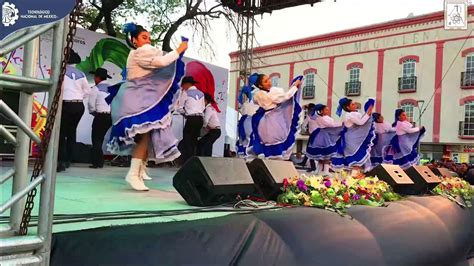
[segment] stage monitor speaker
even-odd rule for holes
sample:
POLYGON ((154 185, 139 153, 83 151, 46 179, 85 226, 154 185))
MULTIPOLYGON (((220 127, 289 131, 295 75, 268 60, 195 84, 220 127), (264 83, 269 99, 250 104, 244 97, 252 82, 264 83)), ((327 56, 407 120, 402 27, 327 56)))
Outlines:
POLYGON ((425 166, 412 166, 405 171, 410 178, 416 183, 406 194, 424 194, 428 192, 441 182, 440 178, 431 171, 429 167, 425 166))
POLYGON ((453 176, 450 170, 446 168, 431 168, 432 172, 438 176, 446 177, 450 178, 453 177, 453 176))
POLYGON ((405 173, 401 167, 397 165, 387 164, 380 164, 366 174, 368 176, 377 176, 381 180, 385 181, 387 183, 393 188, 396 193, 402 193, 415 184, 413 180, 405 173))
POLYGON ((243 159, 229 158, 197 157, 192 157, 178 170, 173 179, 173 185, 175 188, 188 204, 194 206, 212 206, 235 201, 239 194, 243 199, 249 195, 253 195, 256 191, 255 185, 243 159))
POLYGON ((267 160, 255 159, 247 165, 251 175, 260 193, 268 200, 276 200, 277 196, 281 193, 281 189, 283 182, 283 178, 289 178, 294 177, 299 175, 293 163, 289 161, 271 160, 267 160))

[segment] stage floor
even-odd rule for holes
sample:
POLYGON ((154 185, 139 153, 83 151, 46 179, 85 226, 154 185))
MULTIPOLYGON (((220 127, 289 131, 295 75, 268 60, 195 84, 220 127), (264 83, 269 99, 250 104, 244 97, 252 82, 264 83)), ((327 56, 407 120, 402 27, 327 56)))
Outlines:
MULTIPOLYGON (((124 211, 149 211, 182 210, 191 208, 176 191, 172 185, 172 179, 178 168, 149 168, 150 175, 154 180, 146 181, 146 185, 151 189, 147 192, 138 192, 131 189, 124 180, 128 168, 107 166, 102 169, 91 169, 85 164, 75 164, 65 172, 58 173, 56 187, 55 214, 77 214, 124 211)), ((53 226, 53 232, 69 231, 115 225, 163 222, 202 219, 223 216, 231 212, 221 212, 187 214, 163 217, 102 221, 91 221, 68 224, 57 224, 53 226)), ((0 186, 0 199, 3 203, 11 196, 11 179, 0 186)), ((11 167, 12 163, 7 161, 0 161, 0 171, 5 171, 11 167)), ((39 196, 36 196, 35 203, 34 215, 38 214, 38 203, 39 196)), ((8 211, 2 214, 2 218, 9 215, 8 211)), ((1 219, 0 226, 4 223, 5 219, 1 219)), ((30 232, 35 232, 33 228, 30 232)))

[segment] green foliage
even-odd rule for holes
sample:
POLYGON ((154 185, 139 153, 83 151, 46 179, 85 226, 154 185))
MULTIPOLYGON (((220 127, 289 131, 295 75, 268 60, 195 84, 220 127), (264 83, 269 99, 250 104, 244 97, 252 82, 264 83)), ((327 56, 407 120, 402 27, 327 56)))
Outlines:
MULTIPOLYGON (((142 25, 150 31, 154 44, 161 43, 165 34, 172 23, 180 17, 180 13, 184 13, 185 9, 185 1, 181 0, 124 0, 122 4, 112 11, 111 16, 113 26, 118 38, 124 38, 121 28, 124 23, 132 21, 139 23, 144 20, 149 23, 142 25)), ((92 6, 92 0, 89 0, 86 4, 80 21, 79 23, 82 27, 90 29, 97 16, 99 13, 98 9, 92 6)), ((107 33, 107 29, 103 19, 100 23, 98 28, 107 33)), ((100 6, 100 2, 96 4, 100 6)))

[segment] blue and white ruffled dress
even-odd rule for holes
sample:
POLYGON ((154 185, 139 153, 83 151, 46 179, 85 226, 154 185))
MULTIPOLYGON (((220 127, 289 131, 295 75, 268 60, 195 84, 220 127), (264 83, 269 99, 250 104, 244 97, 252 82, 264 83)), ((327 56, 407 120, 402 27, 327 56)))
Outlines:
POLYGON ((239 157, 246 157, 247 155, 247 147, 249 146, 250 140, 251 135, 253 131, 252 128, 252 116, 250 115, 242 115, 238 122, 238 139, 236 143, 236 147, 237 153, 239 157))
MULTIPOLYGON (((342 130, 342 126, 338 125, 339 126, 317 127, 310 135, 307 146, 306 151, 306 156, 311 159, 320 161, 323 160, 331 160, 337 153, 338 146, 338 142, 340 138, 340 134, 342 130)), ((317 117, 316 122, 325 118, 326 117, 317 117)), ((334 123, 333 120, 328 117, 327 118, 331 120, 330 122, 334 123)))
POLYGON ((390 142, 395 135, 395 132, 388 123, 375 123, 376 131, 376 137, 374 140, 374 145, 371 150, 371 156, 370 158, 371 168, 374 168, 380 164, 384 163, 384 151, 386 147, 390 144, 390 142))
POLYGON ((375 138, 374 123, 370 116, 363 125, 354 125, 351 127, 344 126, 338 143, 338 152, 332 159, 332 164, 334 169, 350 168, 356 166, 361 167, 365 166, 369 159, 372 146, 375 138))
MULTIPOLYGON (((287 160, 290 158, 296 139, 296 135, 298 128, 299 116, 302 110, 299 102, 300 94, 300 90, 296 90, 292 97, 285 101, 277 104, 275 108, 266 110, 260 107, 252 117, 252 126, 253 132, 251 136, 250 145, 247 149, 248 156, 262 156, 268 159, 276 159, 287 160)), ((283 89, 279 88, 270 88, 273 90, 280 90, 283 94, 283 89)), ((258 97, 256 94, 255 99, 258 104, 258 97)), ((268 93, 261 90, 259 93, 268 93)), ((291 87, 290 91, 296 89, 291 87)), ((270 95, 274 93, 271 90, 270 95)))
MULTIPOLYGON (((419 163, 420 157, 418 151, 418 146, 421 139, 424 135, 426 129, 422 128, 418 132, 406 133, 402 135, 396 135, 391 139, 390 144, 385 148, 384 157, 384 162, 393 164, 398 165, 404 170, 410 167, 419 163)), ((399 121, 397 124, 400 123, 404 123, 399 121)))
POLYGON ((111 130, 110 140, 108 144, 108 149, 111 153, 121 155, 130 155, 135 144, 135 137, 140 134, 151 132, 149 157, 160 163, 174 160, 180 156, 177 146, 178 141, 174 135, 171 127, 172 119, 171 111, 173 110, 180 88, 179 83, 184 73, 185 64, 182 62, 182 53, 175 62, 163 67, 153 69, 150 73, 144 76, 128 80, 122 84, 117 94, 112 101, 111 106, 113 126, 111 130))
POLYGON ((247 153, 247 149, 250 143, 250 139, 253 131, 252 128, 252 117, 258 109, 258 105, 254 104, 252 100, 248 100, 241 104, 240 111, 242 115, 238 122, 238 135, 236 144, 236 148, 238 156, 242 158, 246 158, 248 154, 247 153))

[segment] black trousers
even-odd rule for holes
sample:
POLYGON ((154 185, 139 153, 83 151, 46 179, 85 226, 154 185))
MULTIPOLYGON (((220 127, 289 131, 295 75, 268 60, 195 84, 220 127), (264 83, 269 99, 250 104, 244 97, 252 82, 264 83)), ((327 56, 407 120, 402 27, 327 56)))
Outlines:
POLYGON ((184 163, 190 158, 197 155, 198 138, 200 135, 200 131, 203 125, 203 116, 186 116, 186 122, 183 131, 183 138, 178 146, 179 149, 182 155, 181 158, 182 163, 184 163))
POLYGON ((95 115, 92 125, 92 147, 91 162, 93 166, 103 167, 104 163, 102 147, 105 135, 112 124, 112 119, 110 114, 103 113, 99 113, 95 115))
POLYGON ((81 118, 84 113, 85 108, 83 102, 65 102, 63 101, 60 130, 59 142, 58 161, 65 163, 70 163, 73 157, 73 152, 74 146, 76 142, 76 133, 77 127, 81 118))
POLYGON ((213 145, 215 141, 219 138, 221 134, 221 130, 219 129, 212 129, 198 141, 198 155, 201 156, 206 156, 211 157, 212 155, 213 145))

